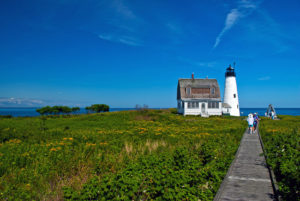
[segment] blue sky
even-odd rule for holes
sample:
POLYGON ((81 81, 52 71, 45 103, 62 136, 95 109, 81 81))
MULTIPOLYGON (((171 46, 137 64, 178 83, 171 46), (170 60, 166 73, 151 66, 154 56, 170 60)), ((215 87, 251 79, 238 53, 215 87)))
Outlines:
POLYGON ((36 0, 18 1, 10 0, 1 2, 0 13, 0 97, 4 100, 11 98, 22 100, 31 100, 45 104, 87 105, 94 103, 105 103, 113 107, 133 107, 137 104, 146 104, 150 107, 175 107, 177 82, 179 78, 189 78, 194 71, 196 78, 217 78, 223 95, 225 78, 223 73, 230 63, 236 62, 238 90, 241 107, 266 107, 270 102, 277 107, 300 107, 300 56, 300 1, 296 0, 261 1, 253 0, 192 0, 188 1, 160 0, 147 1, 139 0, 126 1, 122 0, 36 0))

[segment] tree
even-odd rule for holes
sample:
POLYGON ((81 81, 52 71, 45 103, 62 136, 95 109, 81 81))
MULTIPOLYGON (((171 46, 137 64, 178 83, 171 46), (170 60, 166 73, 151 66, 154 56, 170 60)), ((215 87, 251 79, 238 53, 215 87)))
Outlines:
POLYGON ((49 106, 45 106, 47 107, 40 108, 36 110, 36 111, 42 115, 55 114, 55 115, 58 114, 68 114, 72 112, 72 109, 70 107, 66 106, 55 106, 51 107, 49 106))
POLYGON ((85 109, 87 112, 88 113, 92 112, 92 110, 91 106, 86 106, 85 109))
POLYGON ((80 108, 78 107, 72 107, 71 109, 73 113, 77 113, 75 112, 80 111, 80 108))
POLYGON ((109 106, 105 104, 94 104, 90 106, 85 108, 86 110, 90 112, 91 111, 99 113, 100 112, 105 112, 109 111, 109 106))
POLYGON ((60 110, 62 113, 69 114, 73 111, 72 110, 70 107, 66 106, 60 106, 60 110))
POLYGON ((46 107, 39 108, 36 110, 39 114, 40 112, 40 115, 47 115, 51 113, 51 109, 53 109, 49 106, 44 106, 46 107))
POLYGON ((52 114, 56 115, 62 112, 61 109, 61 107, 59 106, 53 106, 51 109, 51 114, 52 114))

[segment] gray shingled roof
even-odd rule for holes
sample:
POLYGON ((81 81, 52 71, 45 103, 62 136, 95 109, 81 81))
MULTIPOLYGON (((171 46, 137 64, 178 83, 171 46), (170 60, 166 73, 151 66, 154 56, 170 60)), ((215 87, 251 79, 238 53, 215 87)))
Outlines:
POLYGON ((220 89, 218 83, 216 79, 180 79, 178 80, 177 95, 177 99, 220 99, 220 89), (214 89, 215 87, 215 92, 213 95, 212 93, 208 94, 195 94, 191 93, 190 95, 186 94, 186 88, 188 88, 189 87, 192 89, 196 88, 197 89, 201 88, 199 89, 209 88, 211 92, 213 87, 214 89))
POLYGON ((227 103, 222 103, 222 107, 225 108, 233 108, 227 103))

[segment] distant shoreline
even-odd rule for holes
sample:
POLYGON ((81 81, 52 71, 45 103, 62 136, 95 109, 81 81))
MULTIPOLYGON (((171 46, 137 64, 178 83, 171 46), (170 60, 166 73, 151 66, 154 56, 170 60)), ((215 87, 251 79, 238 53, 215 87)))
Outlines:
MULTIPOLYGON (((40 114, 35 110, 41 107, 0 107, 0 115, 8 115, 14 117, 29 117, 40 116, 40 114)), ((277 115, 283 115, 300 116, 300 108, 275 108, 277 115)), ((250 113, 258 113, 259 116, 264 116, 266 111, 267 111, 267 107, 265 108, 240 108, 240 112, 241 116, 246 116, 250 113)), ((131 111, 138 110, 135 108, 110 108, 109 112, 127 111, 131 111)), ((85 114, 89 113, 85 110, 86 109, 81 107, 79 111, 74 113, 75 114, 85 114)), ((162 109, 171 109, 169 108, 148 108, 157 110, 162 109)))
MULTIPOLYGON (((0 109, 34 109, 44 107, 46 106, 41 106, 39 107, 0 107, 0 109)), ((241 107, 241 109, 266 109, 269 107, 265 106, 267 107, 241 107)), ((292 108, 286 107, 277 107, 274 109, 300 109, 300 107, 290 107, 292 108)), ((109 108, 112 109, 135 109, 137 108, 132 108, 120 107, 116 107, 114 108, 109 108)), ((147 108, 150 109, 163 109, 176 108, 174 107, 164 107, 160 108, 147 108)), ((85 109, 85 107, 80 107, 81 109, 85 109)))

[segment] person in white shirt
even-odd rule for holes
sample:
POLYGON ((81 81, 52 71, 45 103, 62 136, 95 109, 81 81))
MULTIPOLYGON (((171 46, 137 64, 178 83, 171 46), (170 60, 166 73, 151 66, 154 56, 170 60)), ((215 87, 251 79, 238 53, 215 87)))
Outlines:
POLYGON ((252 114, 250 113, 248 116, 247 120, 249 127, 249 133, 252 134, 253 132, 253 127, 254 119, 252 114))

